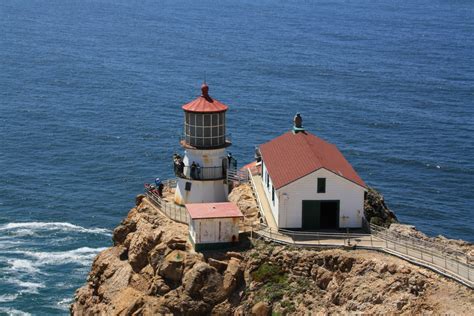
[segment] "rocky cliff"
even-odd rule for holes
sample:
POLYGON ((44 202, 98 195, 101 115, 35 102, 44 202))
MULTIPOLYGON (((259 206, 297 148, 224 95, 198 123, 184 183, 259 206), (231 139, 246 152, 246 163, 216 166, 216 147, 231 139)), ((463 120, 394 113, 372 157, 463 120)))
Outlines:
MULTIPOLYGON (((187 315, 249 315, 292 314, 299 315, 337 313, 396 313, 404 314, 425 313, 474 314, 474 292, 452 281, 388 255, 360 250, 349 251, 339 250, 312 250, 296 249, 268 244, 262 241, 247 242, 240 248, 219 252, 195 253, 187 240, 187 227, 170 220, 159 213, 142 197, 138 197, 136 206, 113 232, 114 246, 100 253, 94 261, 86 284, 76 292, 75 301, 71 307, 72 315, 151 315, 164 314, 187 315)), ((253 213, 252 205, 249 201, 247 212, 253 213)))

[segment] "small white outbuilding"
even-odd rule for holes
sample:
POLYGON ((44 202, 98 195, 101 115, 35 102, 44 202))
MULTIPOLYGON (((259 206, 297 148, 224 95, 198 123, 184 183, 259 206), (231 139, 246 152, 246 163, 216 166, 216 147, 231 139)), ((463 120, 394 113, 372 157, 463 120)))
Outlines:
POLYGON ((189 234, 190 240, 194 246, 195 250, 215 249, 236 244, 239 240, 239 223, 243 217, 243 215, 238 207, 234 203, 228 202, 220 202, 216 203, 191 203, 185 205, 190 217, 189 230, 189 234))
POLYGON ((266 197, 270 205, 272 213, 278 228, 314 230, 348 228, 361 228, 362 224, 365 193, 367 189, 366 185, 335 145, 329 143, 306 131, 300 129, 288 132, 264 144, 259 146, 262 162, 262 181, 266 197))

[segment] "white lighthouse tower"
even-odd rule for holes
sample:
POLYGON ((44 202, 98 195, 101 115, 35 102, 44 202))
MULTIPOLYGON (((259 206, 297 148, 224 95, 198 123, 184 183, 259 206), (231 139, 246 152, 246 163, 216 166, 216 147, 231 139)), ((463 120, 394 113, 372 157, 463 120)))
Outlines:
POLYGON ((209 96, 209 87, 204 83, 201 88, 202 94, 196 99, 182 107, 184 111, 184 134, 180 142, 181 146, 186 150, 181 163, 181 170, 177 172, 178 180, 174 199, 176 203, 182 205, 190 203, 226 202, 229 190, 226 178, 228 169, 233 160, 226 152, 226 148, 232 144, 226 137, 226 123, 225 116, 228 106, 214 99, 209 96))

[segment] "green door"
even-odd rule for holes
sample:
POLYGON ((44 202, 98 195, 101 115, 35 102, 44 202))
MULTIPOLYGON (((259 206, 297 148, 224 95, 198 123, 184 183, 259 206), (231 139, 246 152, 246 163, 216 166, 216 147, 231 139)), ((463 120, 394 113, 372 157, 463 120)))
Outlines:
POLYGON ((303 200, 302 203, 302 229, 308 230, 327 229, 337 229, 339 226, 339 200, 303 200))
POLYGON ((308 230, 320 229, 320 201, 314 200, 305 200, 303 201, 302 202, 302 228, 308 230))

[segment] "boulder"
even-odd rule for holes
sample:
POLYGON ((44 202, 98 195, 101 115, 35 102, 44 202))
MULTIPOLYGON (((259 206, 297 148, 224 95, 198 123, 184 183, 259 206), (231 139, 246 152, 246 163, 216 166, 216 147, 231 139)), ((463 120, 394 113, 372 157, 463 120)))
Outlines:
POLYGON ((226 270, 227 266, 227 262, 226 262, 211 258, 208 259, 208 264, 216 269, 219 273, 223 273, 226 270))
POLYGON ((176 236, 174 237, 173 237, 169 240, 166 243, 169 248, 175 250, 186 250, 186 245, 187 241, 186 239, 181 237, 176 236))
POLYGON ((223 284, 223 290, 228 297, 232 292, 242 284, 243 280, 243 271, 241 265, 241 261, 235 258, 231 258, 228 263, 227 268, 224 273, 223 284))
POLYGON ((184 264, 186 253, 180 250, 174 250, 168 254, 164 259, 159 267, 158 274, 164 278, 164 279, 172 281, 176 283, 180 283, 183 274, 184 264))
POLYGON ((241 260, 245 259, 243 258, 245 257, 241 254, 237 252, 230 251, 226 253, 226 257, 229 259, 234 258, 241 260))
POLYGON ((203 300, 209 303, 214 304, 218 303, 224 300, 225 294, 223 291, 223 277, 219 274, 215 268, 203 262, 197 262, 185 275, 183 279, 183 286, 186 293, 192 298, 196 300, 203 300))
POLYGON ((135 205, 138 206, 142 203, 143 200, 146 196, 144 194, 140 194, 136 196, 135 199, 135 205))
POLYGON ((153 249, 160 240, 162 232, 160 230, 150 231, 145 231, 141 230, 133 234, 133 236, 130 240, 128 255, 128 260, 134 271, 138 272, 144 267, 148 264, 147 258, 149 251, 153 249))
POLYGON ((251 311, 251 315, 256 316, 266 316, 270 315, 271 311, 271 309, 269 305, 267 303, 263 302, 259 302, 252 306, 251 311))
POLYGON ((136 231, 136 223, 133 221, 126 219, 119 225, 114 229, 112 238, 115 246, 123 243, 128 235, 132 232, 136 231))

